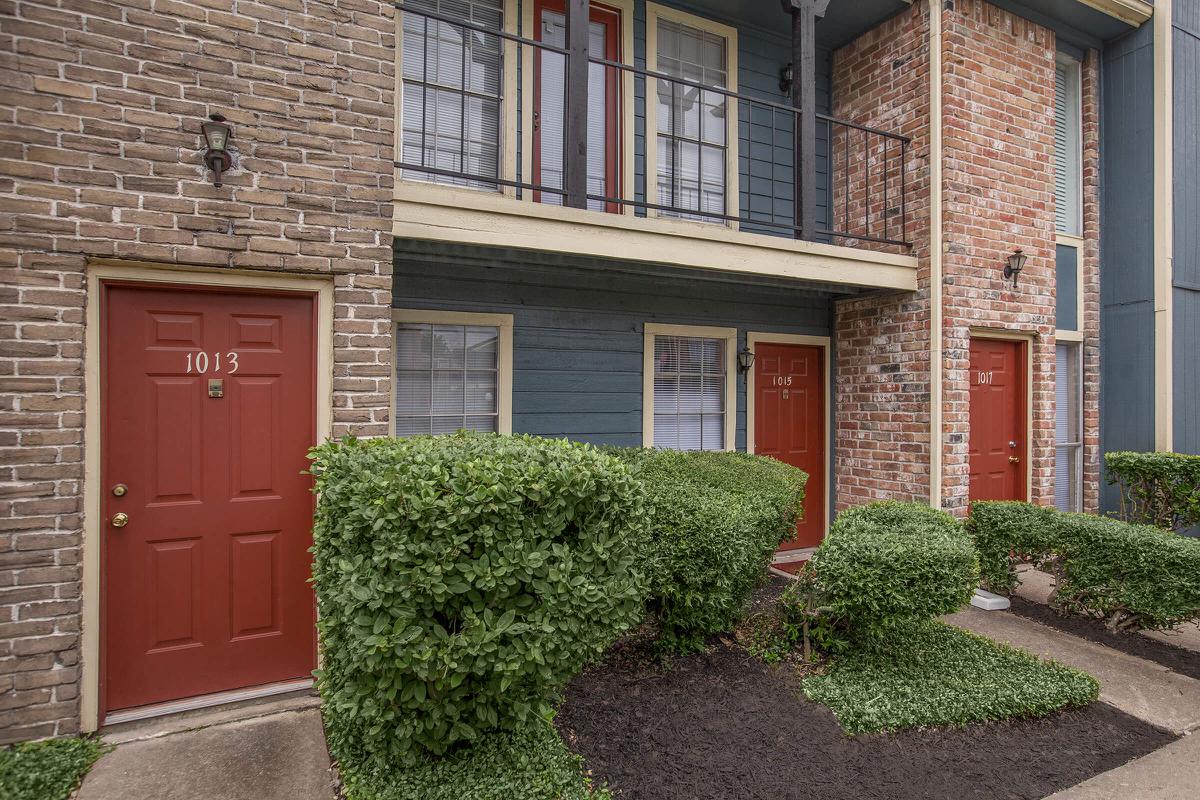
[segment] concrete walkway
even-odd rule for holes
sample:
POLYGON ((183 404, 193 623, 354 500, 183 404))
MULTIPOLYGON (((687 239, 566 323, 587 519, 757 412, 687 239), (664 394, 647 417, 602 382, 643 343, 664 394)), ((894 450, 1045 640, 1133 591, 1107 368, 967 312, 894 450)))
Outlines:
POLYGON ((157 800, 333 800, 334 794, 329 771, 329 760, 319 710, 310 704, 307 708, 288 710, 145 738, 124 742, 97 761, 76 796, 76 800, 130 800, 135 797, 157 800))
POLYGON ((1180 734, 1200 729, 1200 681, 1179 674, 1157 664, 1064 633, 1008 612, 986 612, 970 607, 944 619, 959 627, 1020 648, 1044 658, 1050 658, 1093 675, 1101 684, 1100 699, 1131 715, 1158 727, 1180 734))
POLYGON ((1048 800, 1174 800, 1194 800, 1200 796, 1200 734, 1183 737, 1175 742, 1127 764, 1096 776, 1075 786, 1052 795, 1048 800))

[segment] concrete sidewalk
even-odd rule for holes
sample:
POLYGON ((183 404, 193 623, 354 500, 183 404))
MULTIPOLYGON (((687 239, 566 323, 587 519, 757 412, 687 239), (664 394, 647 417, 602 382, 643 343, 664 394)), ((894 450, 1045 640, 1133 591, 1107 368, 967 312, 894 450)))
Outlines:
POLYGON ((333 800, 334 794, 329 768, 330 763, 318 708, 311 704, 306 708, 293 709, 190 729, 126 741, 100 759, 85 779, 75 800, 130 800, 135 797, 157 800, 333 800))
POLYGON ((1131 715, 1160 728, 1179 734, 1200 729, 1200 681, 1179 674, 1157 664, 1070 635, 1008 612, 986 612, 970 607, 943 619, 959 627, 1020 648, 1044 658, 1049 658, 1092 674, 1101 684, 1100 699, 1131 715))
POLYGON ((1127 764, 1096 776, 1075 786, 1052 795, 1049 800, 1172 800, 1194 800, 1200 796, 1200 734, 1183 737, 1175 742, 1127 764))

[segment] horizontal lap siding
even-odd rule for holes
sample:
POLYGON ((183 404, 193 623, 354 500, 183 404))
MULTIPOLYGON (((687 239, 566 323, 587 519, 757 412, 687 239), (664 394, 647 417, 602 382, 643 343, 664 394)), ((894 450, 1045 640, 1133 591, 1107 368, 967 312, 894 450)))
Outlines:
POLYGON ((1172 10, 1175 27, 1173 43, 1174 61, 1174 300, 1173 304, 1174 346, 1174 446, 1177 451, 1200 455, 1200 359, 1196 357, 1195 345, 1200 338, 1200 227, 1195 223, 1200 217, 1200 140, 1195 132, 1200 129, 1200 0, 1177 0, 1172 10))
MULTIPOLYGON (((514 324, 513 431, 566 437, 595 444, 642 445, 643 335, 645 322, 738 327, 740 349, 748 330, 829 336, 829 296, 777 285, 712 280, 674 270, 641 268, 530 252, 481 249, 426 242, 402 241, 395 243, 394 307, 513 314, 514 324)), ((745 384, 738 376, 737 448, 745 448, 745 384)))

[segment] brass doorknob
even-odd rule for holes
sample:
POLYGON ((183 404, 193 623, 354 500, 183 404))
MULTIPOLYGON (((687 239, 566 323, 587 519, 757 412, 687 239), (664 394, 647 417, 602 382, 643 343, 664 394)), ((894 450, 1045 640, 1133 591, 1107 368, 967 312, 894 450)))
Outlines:
POLYGON ((123 512, 119 512, 113 516, 111 523, 113 527, 121 528, 127 525, 129 518, 127 514, 123 512))
POLYGON ((1009 458, 1009 462, 1015 464, 1020 462, 1020 458, 1016 456, 1010 456, 1009 458))

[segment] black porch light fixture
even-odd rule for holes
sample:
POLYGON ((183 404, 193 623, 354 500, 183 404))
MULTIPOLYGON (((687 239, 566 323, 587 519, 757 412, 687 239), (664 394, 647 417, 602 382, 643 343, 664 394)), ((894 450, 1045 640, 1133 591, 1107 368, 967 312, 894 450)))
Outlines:
POLYGON ((1005 279, 1012 281, 1013 288, 1016 287, 1018 278, 1027 262, 1028 257, 1019 247, 1012 254, 1007 257, 1003 274, 1005 279))
POLYGON ((221 114, 213 113, 206 122, 201 125, 207 148, 204 158, 205 165, 214 172, 214 187, 218 188, 222 187, 222 173, 228 170, 231 165, 231 157, 228 151, 228 143, 232 137, 232 129, 221 114))
POLYGON ((737 354, 738 371, 742 374, 747 374, 752 367, 755 361, 755 353, 747 347, 743 347, 737 354))

